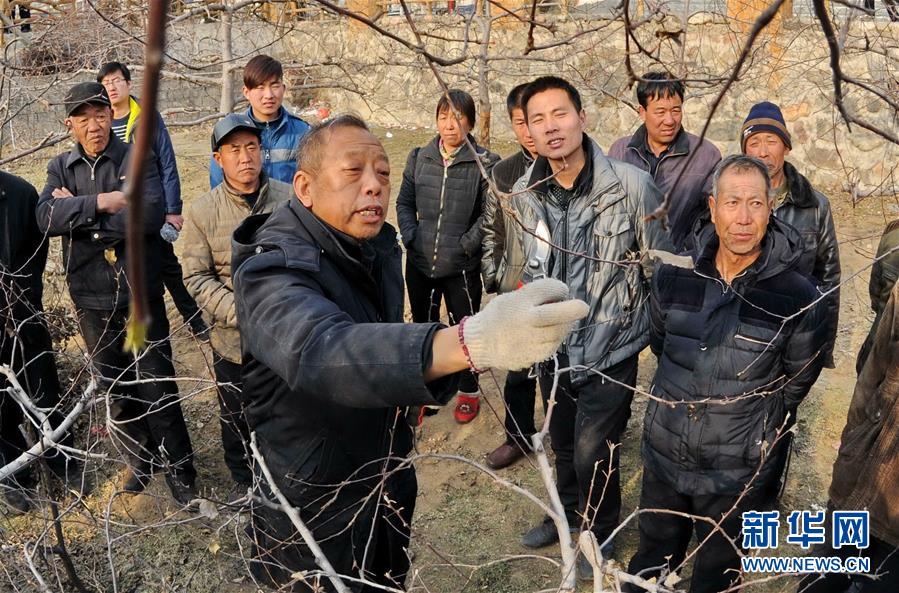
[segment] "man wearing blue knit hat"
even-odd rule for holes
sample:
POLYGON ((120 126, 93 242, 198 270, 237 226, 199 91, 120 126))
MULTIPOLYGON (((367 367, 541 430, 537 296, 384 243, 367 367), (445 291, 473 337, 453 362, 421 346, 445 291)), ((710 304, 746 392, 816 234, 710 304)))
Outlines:
MULTIPOLYGON (((814 282, 821 294, 831 291, 827 298, 827 341, 820 354, 825 367, 834 368, 833 351, 838 326, 840 270, 839 249, 828 198, 813 188, 808 179, 797 171, 795 167, 785 160, 792 148, 792 140, 780 108, 776 104, 765 101, 753 106, 742 126, 740 139, 743 153, 757 158, 767 165, 775 200, 774 216, 792 226, 800 232, 803 240, 803 252, 796 270, 806 275, 814 282)), ((775 500, 780 488, 778 483, 770 495, 771 501, 775 500)), ((787 462, 788 453, 779 462, 782 474, 787 462)), ((789 447, 783 447, 782 451, 789 451, 789 447)))

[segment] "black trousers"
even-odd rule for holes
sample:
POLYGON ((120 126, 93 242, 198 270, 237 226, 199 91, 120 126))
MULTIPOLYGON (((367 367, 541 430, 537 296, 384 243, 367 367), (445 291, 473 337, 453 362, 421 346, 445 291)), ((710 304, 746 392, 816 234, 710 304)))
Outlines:
MULTIPOLYGON (((464 272, 457 276, 441 278, 431 278, 421 272, 407 260, 406 265, 406 285, 409 297, 413 321, 419 323, 440 321, 440 311, 441 299, 445 300, 450 325, 455 325, 464 317, 479 312, 482 293, 482 280, 477 272, 464 272)), ((475 393, 479 391, 477 377, 472 373, 464 373, 460 382, 459 389, 464 392, 475 393)))
POLYGON ((110 413, 115 425, 111 430, 114 440, 128 456, 131 467, 139 472, 149 472, 153 463, 169 467, 172 473, 184 481, 192 481, 195 477, 192 446, 178 397, 178 386, 172 378, 175 374, 169 337, 169 325, 163 300, 155 299, 148 303, 152 320, 147 334, 148 348, 136 358, 123 350, 128 313, 126 308, 113 311, 78 309, 80 328, 91 360, 96 369, 105 380, 103 387, 111 391, 110 413), (134 381, 136 378, 149 381, 133 385, 122 385, 121 381, 134 381))
POLYGON ((242 394, 241 365, 228 360, 213 351, 213 367, 217 384, 218 399, 220 410, 220 422, 225 462, 230 471, 234 481, 241 484, 251 484, 253 475, 249 460, 250 430, 245 417, 242 394))
POLYGON ((520 371, 511 371, 507 373, 506 380, 504 385, 503 396, 506 409, 505 414, 505 420, 506 440, 508 444, 524 447, 524 451, 529 451, 531 446, 530 438, 536 431, 534 423, 534 417, 537 380, 529 377, 530 369, 520 371))
MULTIPOLYGON (((659 567, 677 568, 684 561, 694 530, 698 543, 710 537, 694 556, 690 593, 716 593, 727 589, 739 579, 740 560, 731 543, 734 539, 739 547, 743 512, 760 508, 765 495, 754 487, 737 506, 738 495, 687 495, 677 491, 644 466, 640 504, 640 509, 660 509, 708 517, 718 522, 725 513, 730 513, 720 525, 727 538, 709 523, 667 513, 642 513, 639 518, 639 549, 629 563, 628 572, 648 579, 661 573, 659 567)), ((624 591, 634 593, 643 590, 639 587, 625 586, 624 591)))
MULTIPOLYGON (((372 492, 378 485, 370 481, 358 488, 344 484, 339 493, 332 487, 303 487, 297 497, 289 489, 282 487, 285 495, 296 508, 338 574, 358 576, 363 565, 365 579, 386 586, 402 589, 410 566, 408 552, 412 519, 416 502, 417 482, 414 469, 409 468, 392 474, 386 481, 382 495, 372 492)), ((285 515, 263 505, 254 505, 251 524, 247 530, 253 541, 253 559, 250 564, 252 576, 263 583, 276 586, 288 583, 297 571, 319 571, 312 554, 285 515)), ((298 582, 285 589, 295 593, 330 592, 335 591, 326 577, 315 577, 305 583, 298 582)), ((349 590, 355 593, 377 593, 380 589, 345 580, 349 590)), ((272 496, 261 473, 258 469, 261 493, 272 501, 272 496)))
MULTIPOLYGON (((571 527, 593 531, 601 543, 618 524, 621 505, 619 449, 622 434, 629 420, 633 391, 592 374, 586 382, 573 386, 566 372, 559 380, 555 405, 550 423, 550 436, 556 459, 556 474, 557 488, 571 527)), ((637 354, 601 372, 625 385, 634 386, 636 382, 638 358, 637 354)), ((542 364, 539 380, 544 402, 549 398, 553 381, 553 363, 542 364)), ((560 367, 568 366, 567 356, 559 354, 560 367)))
MULTIPOLYGON (((28 322, 14 324, 20 329, 17 334, 11 335, 5 331, 0 332, 0 364, 8 365, 15 373, 18 381, 36 406, 52 410, 47 416, 52 427, 58 426, 65 417, 60 407, 61 390, 52 348, 52 341, 42 317, 36 317, 28 322)), ((0 394, 0 467, 14 460, 30 447, 22 431, 26 417, 21 406, 3 390, 0 394)), ((44 456, 53 471, 60 474, 65 469, 66 457, 55 450, 45 452, 44 456)), ((32 486, 36 481, 34 470, 30 467, 17 473, 10 481, 23 486, 32 486)), ((66 446, 73 446, 73 436, 70 431, 59 441, 66 446)), ((0 377, 0 389, 4 389, 9 385, 5 377, 0 377)))
POLYGON ((160 238, 158 242, 161 256, 161 276, 165 287, 168 291, 179 313, 186 322, 199 317, 199 307, 184 285, 182 268, 174 251, 173 244, 160 238))

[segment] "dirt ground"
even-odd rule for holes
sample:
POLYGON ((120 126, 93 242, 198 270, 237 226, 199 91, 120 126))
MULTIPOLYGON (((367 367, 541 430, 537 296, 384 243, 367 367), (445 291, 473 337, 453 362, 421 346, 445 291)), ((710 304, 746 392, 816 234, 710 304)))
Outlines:
MULTIPOLYGON (((109 557, 114 558, 116 590, 137 592, 174 591, 241 593, 257 590, 246 574, 247 539, 241 535, 246 518, 208 508, 200 515, 177 514, 167 501, 165 484, 159 476, 145 495, 108 500, 116 485, 118 465, 96 462, 100 488, 82 504, 68 508, 66 534, 77 568, 92 590, 113 591, 109 557), (107 548, 107 530, 114 543, 107 548)), ((418 464, 419 494, 414 523, 412 590, 448 593, 481 591, 511 593, 552 590, 559 584, 557 545, 535 553, 518 545, 521 534, 542 518, 538 507, 464 464, 431 460, 418 464)), ((848 194, 824 187, 831 198, 841 250, 844 285, 842 289, 840 332, 835 353, 837 369, 825 370, 799 411, 799 430, 787 488, 780 510, 809 509, 825 505, 832 466, 854 384, 855 356, 873 318, 867 290, 868 268, 883 226, 899 212, 897 201, 872 197, 853 208, 848 194)), ((182 393, 194 393, 184 405, 197 456, 198 482, 205 495, 219 499, 228 488, 228 474, 221 457, 217 405, 207 382, 211 357, 208 345, 198 345, 183 327, 177 313, 170 307, 177 370, 182 393)), ((461 455, 477 461, 503 441, 502 373, 487 373, 480 382, 485 396, 480 416, 467 426, 457 426, 449 409, 427 420, 421 432, 419 452, 461 455)), ((34 584, 24 572, 20 546, 46 525, 47 508, 22 518, 0 518, 0 559, 7 578, 0 577, 0 591, 33 590, 34 584)), ((181 172, 184 199, 188 203, 208 188, 208 127, 174 131, 173 136, 181 172)), ((622 450, 624 517, 637 505, 640 482, 639 429, 646 401, 638 395, 622 450)), ((378 130, 391 157, 394 197, 398 190, 408 150, 429 140, 430 131, 378 130)), ((503 477, 547 499, 534 463, 529 459, 501 472, 503 477)), ((10 168, 40 189, 43 185, 47 159, 64 149, 60 145, 10 168)), ((57 245, 47 270, 48 307, 66 307, 57 245)), ((636 547, 636 523, 630 522, 617 540, 617 558, 626 563, 636 547)), ((648 388, 656 362, 646 351, 641 358, 639 387, 648 388)), ((759 592, 792 591, 796 583, 788 578, 748 588, 759 592)), ((57 562, 43 573, 57 575, 52 590, 70 590, 57 562)), ((77 356, 77 340, 69 340, 66 356, 77 356)), ((514 150, 511 144, 493 145, 504 156, 514 150)))

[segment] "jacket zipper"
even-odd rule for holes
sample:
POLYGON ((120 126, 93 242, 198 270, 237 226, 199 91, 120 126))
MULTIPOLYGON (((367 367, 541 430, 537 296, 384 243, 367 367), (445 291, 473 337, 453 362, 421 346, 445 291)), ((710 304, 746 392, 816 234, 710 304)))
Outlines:
MULTIPOLYGON (((566 249, 568 249, 569 224, 569 218, 568 214, 570 199, 562 207, 563 220, 561 245, 566 249)), ((568 255, 566 252, 562 252, 562 258, 560 272, 561 280, 567 284, 568 284, 568 255)))
POLYGON ((734 337, 736 339, 740 339, 751 343, 765 346, 769 346, 771 343, 767 342, 753 338, 748 337, 740 334, 735 334, 734 337))
POLYGON ((94 162, 92 165, 89 160, 84 157, 82 157, 82 159, 89 167, 91 171, 91 178, 90 176, 91 181, 95 181, 95 169, 96 165, 99 161, 99 155, 98 157, 94 162))
POLYGON ((436 228, 434 247, 431 270, 432 274, 436 272, 436 266, 441 224, 444 204, 445 192, 445 186, 448 175, 448 165, 444 164, 444 168, 439 201, 438 216, 436 228))

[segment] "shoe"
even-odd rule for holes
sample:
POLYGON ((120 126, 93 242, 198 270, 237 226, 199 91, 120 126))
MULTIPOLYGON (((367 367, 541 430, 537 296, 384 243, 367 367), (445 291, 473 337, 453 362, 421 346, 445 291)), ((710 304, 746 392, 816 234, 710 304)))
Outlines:
POLYGON ((244 507, 249 504, 248 491, 252 491, 253 487, 252 483, 240 482, 233 483, 228 492, 227 501, 227 505, 238 507, 244 507))
POLYGON ((541 548, 559 542, 558 532, 553 522, 547 518, 543 520, 540 524, 531 529, 522 536, 521 545, 528 548, 535 549, 541 548))
POLYGON ((175 501, 183 506, 190 507, 192 502, 197 498, 197 492, 195 487, 195 483, 193 479, 186 479, 179 476, 166 473, 166 482, 175 501))
POLYGON ((501 445, 486 456, 486 464, 490 469, 497 470, 505 468, 511 465, 520 459, 525 456, 524 450, 524 446, 514 443, 506 443, 501 445))
POLYGON ((460 424, 466 424, 472 421, 479 414, 479 396, 476 394, 467 394, 460 392, 457 397, 457 401, 454 413, 455 420, 460 424))
POLYGON ((6 502, 13 514, 17 515, 27 513, 33 508, 34 504, 32 500, 28 495, 24 489, 18 488, 11 488, 5 491, 6 502))
POLYGON ((81 461, 73 458, 67 459, 59 456, 60 462, 52 461, 48 462, 48 465, 53 474, 61 481, 66 489, 81 496, 88 496, 93 490, 95 485, 93 478, 89 473, 85 471, 85 466, 81 461))
POLYGON ((136 494, 143 492, 149 484, 152 475, 141 470, 133 468, 129 470, 129 474, 122 488, 126 492, 136 494))
POLYGON ((206 342, 210 342, 210 329, 201 316, 197 315, 189 321, 189 326, 191 334, 200 341, 206 342))
POLYGON ((593 567, 582 552, 579 551, 576 558, 576 568, 578 581, 594 581, 594 572, 593 567))
MULTIPOLYGON (((594 573, 593 566, 582 552, 578 551, 576 560, 577 576, 580 581, 594 581, 594 573)), ((603 566, 611 559, 615 552, 615 547, 614 542, 610 542, 600 549, 602 557, 603 566)), ((576 543, 578 532, 574 531, 572 536, 576 543)))

